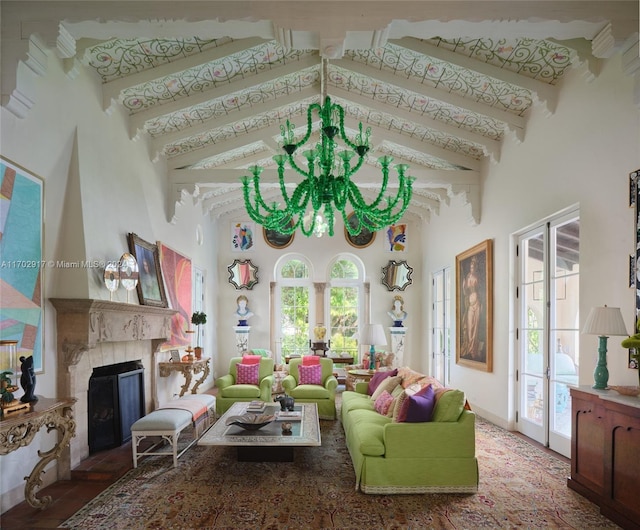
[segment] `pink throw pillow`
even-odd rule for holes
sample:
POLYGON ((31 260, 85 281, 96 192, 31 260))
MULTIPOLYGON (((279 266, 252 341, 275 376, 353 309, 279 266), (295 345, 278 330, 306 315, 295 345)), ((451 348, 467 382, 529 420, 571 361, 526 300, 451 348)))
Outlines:
POLYGON ((371 396, 382 382, 386 378, 394 376, 397 376, 399 370, 395 369, 391 371, 378 371, 374 373, 368 384, 367 393, 371 396))
POLYGON ((242 364, 248 365, 259 364, 262 357, 259 355, 244 355, 242 358, 242 364))
POLYGON ((394 400, 393 396, 385 390, 378 397, 375 402, 374 405, 375 410, 380 414, 386 416, 388 412, 390 407, 394 400))
POLYGON ((307 384, 320 385, 322 382, 321 376, 322 374, 321 366, 322 365, 318 364, 306 366, 302 365, 298 366, 299 372, 299 385, 307 384))
POLYGON ((302 366, 320 365, 320 358, 319 356, 311 355, 307 355, 302 357, 302 366))
POLYGON ((259 364, 246 364, 238 363, 236 366, 237 371, 236 384, 243 384, 258 385, 259 379, 259 364))

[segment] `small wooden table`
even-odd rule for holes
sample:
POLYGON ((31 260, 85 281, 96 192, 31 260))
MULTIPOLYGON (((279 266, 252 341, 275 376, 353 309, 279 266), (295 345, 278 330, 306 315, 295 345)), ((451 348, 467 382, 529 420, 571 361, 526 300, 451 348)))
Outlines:
MULTIPOLYGON (((42 486, 41 475, 49 463, 55 459, 59 459, 63 451, 69 444, 71 439, 75 434, 76 425, 73 416, 72 406, 76 402, 76 398, 67 398, 55 399, 38 396, 38 401, 30 403, 28 409, 6 414, 0 421, 0 455, 6 455, 22 447, 28 446, 42 427, 46 427, 47 431, 56 430, 58 434, 57 442, 51 450, 45 452, 39 451, 40 460, 26 479, 25 492, 25 499, 31 507, 45 509, 52 501, 51 497, 36 498, 36 490, 42 486)), ((58 476, 64 476, 69 470, 60 468, 65 466, 59 462, 58 476)))
POLYGON ((181 397, 186 393, 189 388, 194 374, 204 373, 196 382, 191 389, 191 394, 196 394, 198 388, 204 381, 210 373, 209 361, 210 357, 205 357, 198 359, 192 361, 180 362, 159 362, 159 373, 160 377, 167 377, 173 372, 179 372, 183 374, 185 378, 185 384, 181 387, 181 391, 179 395, 181 397))
POLYGON ((345 386, 346 390, 355 390, 355 384, 358 382, 368 382, 372 378, 375 373, 375 370, 361 369, 354 369, 352 370, 348 370, 346 382, 345 386))

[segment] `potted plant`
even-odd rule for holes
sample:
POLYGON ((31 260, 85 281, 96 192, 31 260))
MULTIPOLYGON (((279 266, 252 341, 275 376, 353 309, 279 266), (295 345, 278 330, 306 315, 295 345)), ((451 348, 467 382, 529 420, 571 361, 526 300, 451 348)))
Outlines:
POLYGON ((202 348, 200 345, 200 325, 206 324, 207 318, 206 313, 199 311, 197 311, 192 314, 191 323, 197 327, 197 337, 196 342, 197 344, 194 350, 196 359, 200 359, 202 356, 202 348))

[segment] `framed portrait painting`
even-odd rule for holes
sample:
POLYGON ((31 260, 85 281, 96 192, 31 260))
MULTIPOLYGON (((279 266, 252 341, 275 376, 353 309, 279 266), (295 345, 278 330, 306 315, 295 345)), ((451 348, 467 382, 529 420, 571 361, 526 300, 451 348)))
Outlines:
MULTIPOLYGON (((268 246, 278 249, 282 249, 288 247, 293 241, 295 233, 287 234, 282 233, 275 230, 270 230, 263 227, 263 235, 264 239, 268 246)), ((294 224, 291 220, 289 224, 294 224)))
POLYGON ((139 267, 139 280, 136 286, 140 304, 159 307, 168 307, 161 269, 158 246, 142 239, 134 233, 128 233, 128 239, 129 249, 132 255, 135 257, 139 267))
POLYGON ((456 256, 456 363, 484 371, 491 372, 493 359, 492 344, 493 274, 493 255, 492 240, 487 240, 456 256))

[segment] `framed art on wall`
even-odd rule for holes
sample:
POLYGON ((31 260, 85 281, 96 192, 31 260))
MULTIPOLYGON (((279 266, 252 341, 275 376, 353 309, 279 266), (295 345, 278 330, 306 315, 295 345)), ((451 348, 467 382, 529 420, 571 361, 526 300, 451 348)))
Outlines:
POLYGON ((165 280, 167 296, 171 308, 178 311, 171 318, 171 336, 169 341, 163 345, 161 349, 165 349, 169 347, 184 346, 190 345, 191 338, 186 332, 190 327, 190 320, 192 312, 192 265, 190 259, 160 242, 156 242, 160 252, 160 259, 162 275, 165 280))
MULTIPOLYGON (((0 305, 0 340, 17 340, 17 356, 33 357, 34 371, 40 373, 44 372, 42 349, 43 323, 43 302, 42 291, 44 262, 42 252, 43 220, 43 181, 36 175, 4 158, 0 158, 0 254, 1 258, 0 275, 0 289, 2 301, 0 305)), ((16 374, 17 366, 12 369, 16 374)))
POLYGON ((289 234, 284 234, 279 232, 275 230, 270 230, 263 227, 263 236, 265 241, 270 247, 278 249, 282 249, 288 247, 293 241, 296 232, 289 234))
POLYGON ((134 233, 129 233, 128 237, 129 249, 131 253, 137 260, 139 269, 139 280, 136 286, 140 304, 159 307, 167 307, 168 305, 164 287, 159 255, 159 251, 157 245, 150 243, 140 238, 134 233))
POLYGON ((408 225, 405 223, 397 223, 399 224, 390 225, 385 232, 385 246, 387 251, 392 252, 403 252, 407 250, 407 235, 408 225))
MULTIPOLYGON (((344 231, 345 237, 350 245, 356 248, 365 248, 372 244, 376 236, 376 232, 373 232, 363 227, 360 233, 356 235, 351 235, 345 225, 344 231)), ((352 228, 356 228, 358 221, 354 211, 347 216, 347 221, 352 228)))
POLYGON ((232 249, 235 251, 245 252, 246 251, 253 250, 254 242, 255 224, 252 222, 236 222, 232 224, 232 249))
POLYGON ((491 373, 493 357, 492 347, 493 263, 492 240, 487 240, 456 256, 456 363, 491 373))

